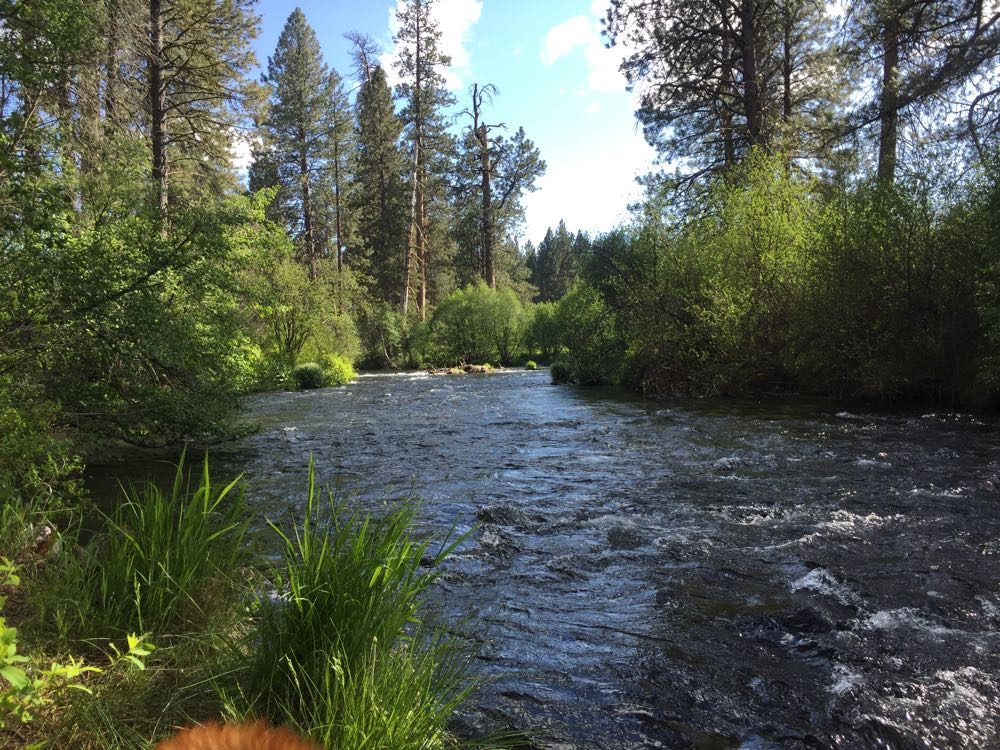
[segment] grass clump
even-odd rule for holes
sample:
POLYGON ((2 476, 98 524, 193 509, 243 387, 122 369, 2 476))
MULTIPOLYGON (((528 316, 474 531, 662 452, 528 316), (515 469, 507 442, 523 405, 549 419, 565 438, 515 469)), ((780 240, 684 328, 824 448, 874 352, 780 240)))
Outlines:
POLYGON ((357 374, 351 362, 346 358, 340 355, 332 354, 325 357, 324 364, 325 384, 331 386, 337 386, 344 385, 356 379, 357 374))
POLYGON ((308 362, 296 366, 292 371, 292 378, 299 390, 314 389, 319 388, 324 386, 326 381, 326 375, 323 369, 318 363, 312 362, 308 362))
POLYGON ((37 597, 38 616, 58 626, 58 636, 75 644, 119 638, 129 632, 150 632, 175 636, 202 630, 222 607, 225 592, 233 590, 232 573, 249 562, 245 541, 247 526, 245 507, 235 480, 220 488, 212 483, 207 456, 193 488, 190 474, 186 474, 182 454, 172 487, 166 491, 152 483, 122 488, 120 500, 111 514, 104 517, 104 528, 78 556, 69 555, 60 562, 53 579, 42 583, 51 590, 37 597))
POLYGON ((445 729, 455 709, 471 689, 464 655, 456 640, 426 623, 421 613, 421 598, 437 577, 433 567, 458 543, 446 543, 432 554, 426 542, 412 538, 413 508, 407 504, 380 517, 347 510, 331 492, 322 500, 311 469, 304 519, 287 532, 272 524, 282 543, 282 563, 274 573, 280 595, 262 598, 258 618, 241 655, 245 671, 239 690, 245 714, 265 715, 273 721, 291 724, 327 747, 405 749, 450 747, 457 744, 445 729))

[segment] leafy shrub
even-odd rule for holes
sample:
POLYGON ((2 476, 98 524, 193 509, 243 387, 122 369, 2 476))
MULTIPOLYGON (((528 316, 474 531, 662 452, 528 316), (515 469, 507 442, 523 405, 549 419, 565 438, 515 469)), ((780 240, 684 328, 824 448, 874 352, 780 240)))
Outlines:
POLYGON ((524 364, 525 370, 536 370, 538 366, 536 362, 532 360, 527 360, 524 364))
POLYGON ((530 305, 527 312, 528 318, 524 339, 525 347, 532 353, 538 353, 544 361, 550 361, 562 348, 561 330, 556 316, 557 302, 543 302, 530 305))
MULTIPOLYGON (((100 668, 86 664, 81 660, 70 657, 67 663, 52 662, 47 669, 30 669, 28 657, 18 653, 17 629, 7 625, 3 612, 7 598, 0 593, 0 730, 16 725, 22 725, 32 721, 35 717, 33 712, 55 702, 71 689, 89 691, 81 682, 85 674, 102 672, 100 668)), ((112 645, 115 657, 110 663, 111 668, 121 661, 130 662, 142 668, 144 658, 151 653, 154 647, 143 638, 128 634, 128 650, 123 653, 112 645)), ((20 582, 16 568, 8 559, 0 557, 0 591, 17 586, 20 582)))
POLYGON ((588 385, 614 382, 618 376, 624 352, 623 342, 616 328, 614 315, 596 289, 586 284, 578 283, 571 290, 558 304, 557 318, 568 350, 566 360, 571 369, 573 378, 581 384, 588 385))
POLYGON ((397 367, 403 363, 403 335, 405 327, 403 317, 396 306, 385 303, 376 303, 362 306, 358 319, 358 330, 361 347, 360 367, 367 369, 383 369, 397 367))
POLYGON ((319 388, 324 386, 325 382, 325 374, 322 367, 318 363, 312 362, 308 362, 296 366, 292 371, 292 377, 295 382, 298 389, 302 390, 319 388))
POLYGON ((550 368, 552 383, 557 384, 564 384, 573 382, 574 378, 572 366, 564 359, 554 361, 550 368))
POLYGON ((337 386, 344 385, 356 379, 357 375, 350 361, 339 355, 327 355, 324 359, 324 365, 323 369, 325 377, 325 384, 331 386, 337 386))
POLYGON ((435 310, 431 320, 432 339, 437 360, 442 364, 497 362, 503 365, 510 364, 520 349, 526 320, 523 308, 515 293, 511 289, 498 290, 481 283, 455 291, 443 300, 435 310))
POLYGON ((454 638, 429 628, 422 618, 420 598, 438 576, 432 569, 458 542, 443 545, 431 555, 427 541, 416 541, 411 535, 414 508, 404 505, 379 518, 348 510, 329 493, 324 504, 311 466, 304 518, 287 531, 271 523, 282 543, 282 563, 275 573, 281 596, 262 597, 256 626, 240 655, 245 667, 243 682, 236 693, 247 704, 233 704, 236 714, 256 713, 302 728, 326 747, 434 748, 447 746, 446 727, 453 710, 469 691, 465 662, 454 638), (433 567, 424 567, 429 556, 433 567))

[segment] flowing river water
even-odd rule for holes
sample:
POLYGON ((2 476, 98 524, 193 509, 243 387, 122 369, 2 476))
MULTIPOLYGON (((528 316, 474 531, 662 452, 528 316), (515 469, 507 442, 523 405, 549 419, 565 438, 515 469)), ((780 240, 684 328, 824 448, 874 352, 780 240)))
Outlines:
POLYGON ((246 472, 250 501, 272 517, 301 504, 310 454, 324 482, 338 482, 371 508, 413 494, 423 499, 419 518, 428 531, 472 530, 434 585, 434 604, 452 618, 466 620, 480 673, 491 679, 462 719, 468 728, 491 726, 529 731, 537 748, 626 748, 997 748, 1000 736, 1000 423, 946 412, 880 415, 798 403, 646 402, 608 391, 551 386, 546 372, 509 371, 487 376, 365 375, 345 388, 259 396, 246 409, 261 430, 214 453, 224 467, 246 472))

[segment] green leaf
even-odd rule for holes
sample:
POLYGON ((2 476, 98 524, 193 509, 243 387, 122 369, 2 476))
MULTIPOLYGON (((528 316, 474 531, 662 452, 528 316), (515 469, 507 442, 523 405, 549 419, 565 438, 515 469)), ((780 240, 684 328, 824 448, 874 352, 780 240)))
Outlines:
POLYGON ((10 684, 15 690, 23 690, 30 687, 31 683, 24 671, 16 667, 10 666, 2 666, 0 669, 0 676, 10 684))

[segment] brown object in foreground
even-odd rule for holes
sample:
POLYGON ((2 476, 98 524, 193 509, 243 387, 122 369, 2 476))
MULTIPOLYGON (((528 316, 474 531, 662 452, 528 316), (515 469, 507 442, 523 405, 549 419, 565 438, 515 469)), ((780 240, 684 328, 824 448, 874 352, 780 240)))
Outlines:
POLYGON ((165 740, 156 746, 155 750, 321 750, 317 746, 302 739, 286 728, 268 728, 262 720, 255 723, 235 726, 229 725, 210 724, 181 730, 178 734, 165 740))

